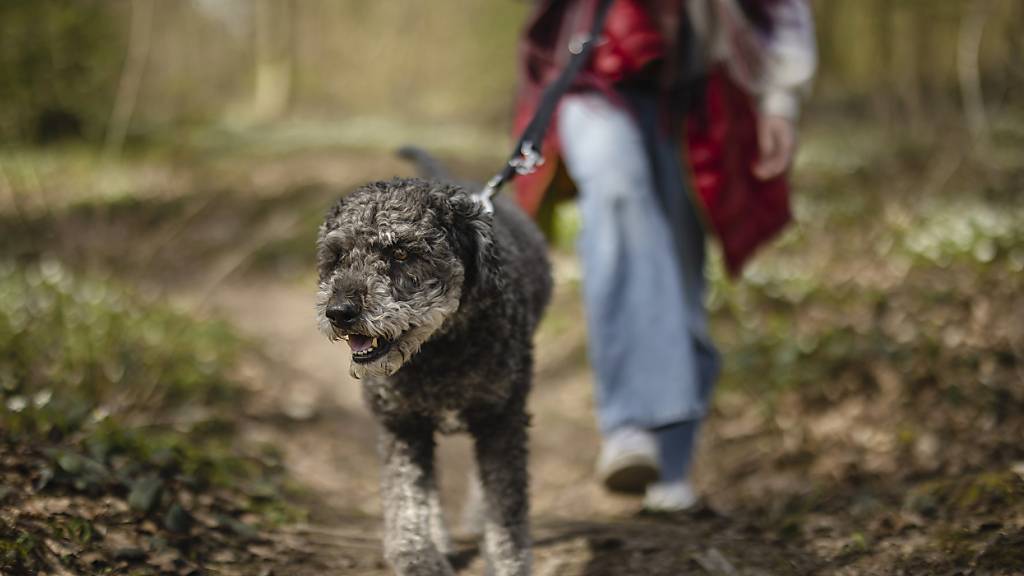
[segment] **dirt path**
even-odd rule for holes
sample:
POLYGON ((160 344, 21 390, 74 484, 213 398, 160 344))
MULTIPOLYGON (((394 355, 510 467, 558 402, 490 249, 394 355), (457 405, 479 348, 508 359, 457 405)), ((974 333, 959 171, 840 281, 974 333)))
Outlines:
MULTIPOLYGON (((201 177, 188 178, 173 195, 152 194, 124 206, 74 209, 16 223, 18 245, 7 250, 22 257, 52 253, 91 269, 112 270, 140 284, 142 290, 178 301, 186 311, 223 317, 251 342, 235 382, 251 389, 238 426, 246 440, 272 446, 281 454, 289 476, 305 491, 303 503, 310 512, 308 524, 284 528, 276 536, 288 552, 275 562, 274 574, 387 574, 381 556, 375 424, 361 405, 359 386, 347 377, 347 357, 317 334, 312 306, 314 281, 308 277, 308 248, 324 207, 364 171, 376 174, 396 172, 397 160, 356 154, 337 167, 333 154, 318 159, 299 157, 249 171, 239 167, 217 180, 225 186, 185 193, 201 177)), ((537 342, 537 377, 529 406, 534 418, 531 439, 531 494, 536 574, 632 575, 809 573, 812 557, 743 514, 714 514, 669 520, 636 517, 639 501, 607 495, 591 478, 599 443, 593 420, 592 380, 586 363, 584 332, 572 258, 559 256, 555 266, 560 283, 537 342)), ((470 443, 462 436, 441 442, 442 495, 450 526, 456 526, 467 483, 470 443)), ((461 574, 483 573, 482 562, 473 542, 466 542, 455 559, 461 574)), ((697 483, 712 495, 716 510, 734 510, 728 487, 700 476, 697 483)))
MULTIPOLYGON (((1000 428, 978 429, 971 443, 959 442, 973 408, 943 401, 926 387, 917 389, 897 367, 877 361, 860 383, 841 379, 821 391, 796 389, 761 403, 751 391, 720 390, 698 454, 696 484, 709 502, 696 513, 674 518, 642 517, 636 499, 611 497, 593 481, 592 466, 600 443, 593 422, 592 380, 586 365, 582 314, 574 282, 562 281, 537 340, 537 376, 532 400, 531 487, 535 574, 562 576, 833 574, 961 574, 964 567, 979 567, 973 574, 1020 574, 1024 568, 1024 469, 1013 440, 1024 432, 1021 418, 1005 417, 1000 428), (909 425, 921 431, 912 436, 895 436, 909 425)), ((254 392, 245 429, 249 437, 278 447, 293 478, 307 489, 310 523, 283 532, 294 552, 293 574, 389 574, 380 555, 380 509, 374 423, 360 403, 358 385, 347 377, 347 359, 315 331, 311 305, 312 281, 291 283, 263 278, 222 286, 210 303, 265 355, 244 369, 254 392)), ((466 484, 469 441, 459 436, 440 442, 443 497, 450 525, 455 527, 466 484)), ((483 574, 483 564, 474 542, 462 542, 453 562, 461 574, 483 574)), ((557 262, 561 277, 571 276, 571 261, 557 262)))
MULTIPOLYGON (((592 379, 586 364, 585 334, 571 258, 556 256, 557 293, 537 339, 536 381, 531 400, 531 494, 536 574, 607 576, 702 574, 1024 574, 1024 330, 1018 319, 1024 309, 1019 233, 996 231, 978 242, 1003 247, 977 261, 952 253, 946 263, 923 258, 903 227, 926 227, 953 217, 910 199, 872 193, 890 177, 882 170, 860 182, 845 176, 822 176, 809 182, 852 192, 835 197, 861 199, 890 219, 847 220, 844 208, 824 201, 804 208, 821 214, 800 224, 798 242, 780 242, 768 267, 741 285, 717 286, 734 294, 717 294, 713 320, 733 374, 724 378, 700 442, 695 481, 710 506, 680 519, 638 517, 639 501, 607 495, 591 478, 599 443, 593 420, 592 379), (879 245, 904 251, 881 260, 849 238, 885 238, 879 245)), ((253 388, 244 434, 279 448, 292 478, 307 490, 310 523, 281 533, 294 550, 290 574, 387 574, 381 558, 375 425, 361 404, 358 385, 347 377, 347 358, 316 332, 312 309, 313 279, 293 279, 306 272, 305 249, 313 240, 297 236, 284 245, 292 278, 265 264, 244 270, 253 253, 225 255, 225 266, 207 303, 252 341, 259 357, 244 364, 240 381, 253 388)), ((230 240, 248 230, 275 231, 273 218, 301 212, 292 225, 308 231, 329 197, 315 191, 289 194, 239 217, 230 197, 191 223, 230 240)), ((467 439, 459 437, 441 441, 442 494, 450 526, 457 523, 469 459, 467 439)), ((464 543, 454 562, 462 575, 484 572, 474 544, 464 543)), ((994 219, 984 202, 973 207, 980 222, 994 219)), ((194 251, 218 254, 216 237, 194 251)), ((187 252, 179 275, 197 271, 187 252)), ((972 214, 949 199, 954 213, 972 214)))
MULTIPOLYGON (((751 546, 743 532, 751 527, 706 511, 705 516, 671 520, 637 518, 638 501, 606 494, 591 478, 599 440, 593 423, 590 373, 585 367, 582 314, 572 288, 564 282, 556 296, 557 317, 547 324, 538 339, 538 376, 531 404, 534 421, 531 442, 532 509, 536 574, 679 574, 682 569, 696 568, 698 574, 786 573, 809 564, 767 541, 751 546), (737 566, 751 568, 737 573, 737 566)), ((252 439, 271 443, 283 450, 284 462, 298 483, 308 488, 312 514, 309 526, 295 528, 296 547, 309 555, 304 569, 345 568, 344 574, 386 574, 379 552, 380 510, 374 424, 361 404, 358 385, 347 376, 347 358, 315 331, 309 285, 261 281, 225 285, 213 296, 212 307, 264 350, 263 368, 252 367, 244 380, 252 383, 254 400, 247 432, 252 439)), ((469 444, 465 437, 453 437, 441 442, 443 496, 450 525, 455 526, 466 485, 469 444)), ((483 568, 474 543, 464 542, 454 562, 467 574, 481 573, 483 568)))
MULTIPOLYGON (((900 167, 894 176, 912 196, 892 192, 894 175, 881 165, 857 177, 827 171, 805 177, 804 187, 828 191, 799 208, 802 220, 743 283, 712 282, 713 323, 727 366, 701 439, 695 482, 710 505, 682 518, 638 517, 639 501, 607 495, 591 478, 598 445, 578 290, 572 258, 556 255, 557 293, 536 341, 537 365, 531 404, 531 496, 536 574, 586 576, 825 574, 1024 574, 1024 359, 1024 214, 1018 204, 1019 172, 1008 173, 1005 198, 965 202, 961 194, 918 202, 918 176, 900 167)), ((278 450, 310 513, 308 521, 268 535, 275 546, 251 553, 278 575, 383 574, 375 424, 361 405, 358 385, 347 377, 347 357, 315 331, 309 252, 323 210, 345 186, 301 185, 315 165, 300 157, 298 166, 266 166, 264 185, 233 176, 226 191, 199 190, 177 199, 154 195, 138 202, 77 208, 10 223, 9 257, 29 260, 47 255, 139 282, 144 293, 172 296, 191 311, 223 317, 251 342, 234 381, 252 390, 239 410, 242 435, 278 450)), ((456 525, 467 479, 468 441, 458 436, 440 443, 443 498, 450 525, 456 525)), ((484 572, 475 544, 463 542, 454 560, 461 575, 484 572)), ((357 181, 369 156, 351 158, 330 180, 357 181)), ((397 162, 383 159, 365 169, 373 174, 394 172, 397 162)), ((976 180, 966 173, 959 184, 972 191, 976 180)))

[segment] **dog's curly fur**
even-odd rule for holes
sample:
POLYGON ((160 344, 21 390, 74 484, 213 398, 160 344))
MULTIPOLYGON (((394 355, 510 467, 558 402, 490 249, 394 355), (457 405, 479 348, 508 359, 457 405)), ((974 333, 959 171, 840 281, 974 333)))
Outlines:
POLYGON ((543 238, 530 220, 509 201, 499 198, 491 215, 459 187, 423 179, 397 179, 365 185, 339 201, 330 211, 318 234, 319 290, 317 304, 320 329, 332 340, 351 338, 380 344, 373 358, 353 357, 351 373, 362 382, 365 401, 381 423, 380 452, 384 465, 382 498, 385 510, 385 555, 398 574, 453 574, 444 555, 449 549, 442 523, 433 463, 436 431, 465 430, 473 436, 480 480, 485 496, 484 546, 491 572, 501 575, 529 574, 526 401, 531 382, 532 336, 551 293, 551 280, 543 238), (343 322, 332 310, 347 309, 343 322))

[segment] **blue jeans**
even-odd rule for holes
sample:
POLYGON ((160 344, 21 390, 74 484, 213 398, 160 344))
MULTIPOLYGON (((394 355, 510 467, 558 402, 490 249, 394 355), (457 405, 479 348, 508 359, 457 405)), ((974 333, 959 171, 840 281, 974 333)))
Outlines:
POLYGON ((705 303, 705 243, 700 216, 685 186, 678 144, 659 131, 654 96, 628 95, 629 109, 617 106, 597 92, 567 95, 560 105, 558 131, 566 167, 579 190, 583 226, 578 244, 584 271, 583 294, 589 330, 589 352, 596 379, 599 424, 604 434, 622 427, 656 429, 686 422, 699 422, 705 414, 718 369, 718 357, 709 337, 705 303))

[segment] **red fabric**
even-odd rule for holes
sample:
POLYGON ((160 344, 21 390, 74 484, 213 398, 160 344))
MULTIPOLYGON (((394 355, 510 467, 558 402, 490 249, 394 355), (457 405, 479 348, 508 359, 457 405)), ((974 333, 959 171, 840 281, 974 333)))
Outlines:
POLYGON ((665 44, 660 31, 652 19, 647 7, 638 0, 616 0, 611 5, 608 12, 601 41, 595 47, 589 67, 596 74, 613 83, 638 75, 654 62, 664 56, 665 44))
MULTIPOLYGON (((733 82, 724 70, 717 69, 709 77, 702 109, 692 116, 678 132, 686 146, 693 189, 703 205, 707 222, 721 245, 727 270, 735 277, 756 250, 773 238, 790 221, 789 188, 786 175, 763 182, 753 175, 752 168, 758 156, 755 111, 751 97, 733 82)), ((565 2, 543 1, 528 27, 521 46, 522 80, 515 116, 514 134, 519 135, 530 121, 544 86, 558 74, 565 62, 557 62, 555 48, 567 44, 559 37, 565 2)), ((519 176, 515 181, 518 202, 530 214, 536 216, 547 194, 563 195, 566 191, 551 190, 559 164, 559 145, 556 128, 551 127, 541 147, 546 163, 532 174, 519 176)), ((600 75, 583 72, 577 86, 609 92, 611 87, 600 75)))
POLYGON ((728 270, 734 277, 740 273, 744 264, 754 252, 781 231, 790 220, 789 187, 786 174, 763 182, 752 173, 752 167, 758 156, 757 120, 750 96, 742 91, 723 70, 716 70, 708 80, 703 114, 691 119, 686 126, 687 148, 694 190, 704 206, 707 219, 720 243, 728 270))

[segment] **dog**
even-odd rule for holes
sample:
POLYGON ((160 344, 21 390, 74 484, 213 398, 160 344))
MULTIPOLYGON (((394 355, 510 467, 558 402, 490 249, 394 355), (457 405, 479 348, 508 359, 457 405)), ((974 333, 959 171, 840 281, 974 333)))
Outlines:
POLYGON ((336 202, 319 229, 317 245, 319 284, 317 311, 320 329, 331 341, 347 341, 351 355, 351 375, 361 382, 364 400, 380 424, 379 451, 383 466, 384 556, 398 575, 446 575, 454 573, 446 557, 451 548, 442 518, 434 467, 435 433, 467 432, 473 437, 478 476, 484 495, 483 547, 490 573, 502 576, 529 574, 530 568, 526 402, 532 378, 532 337, 551 295, 552 283, 544 238, 530 219, 510 199, 498 197, 491 213, 462 187, 436 179, 407 178, 366 184, 336 202))

